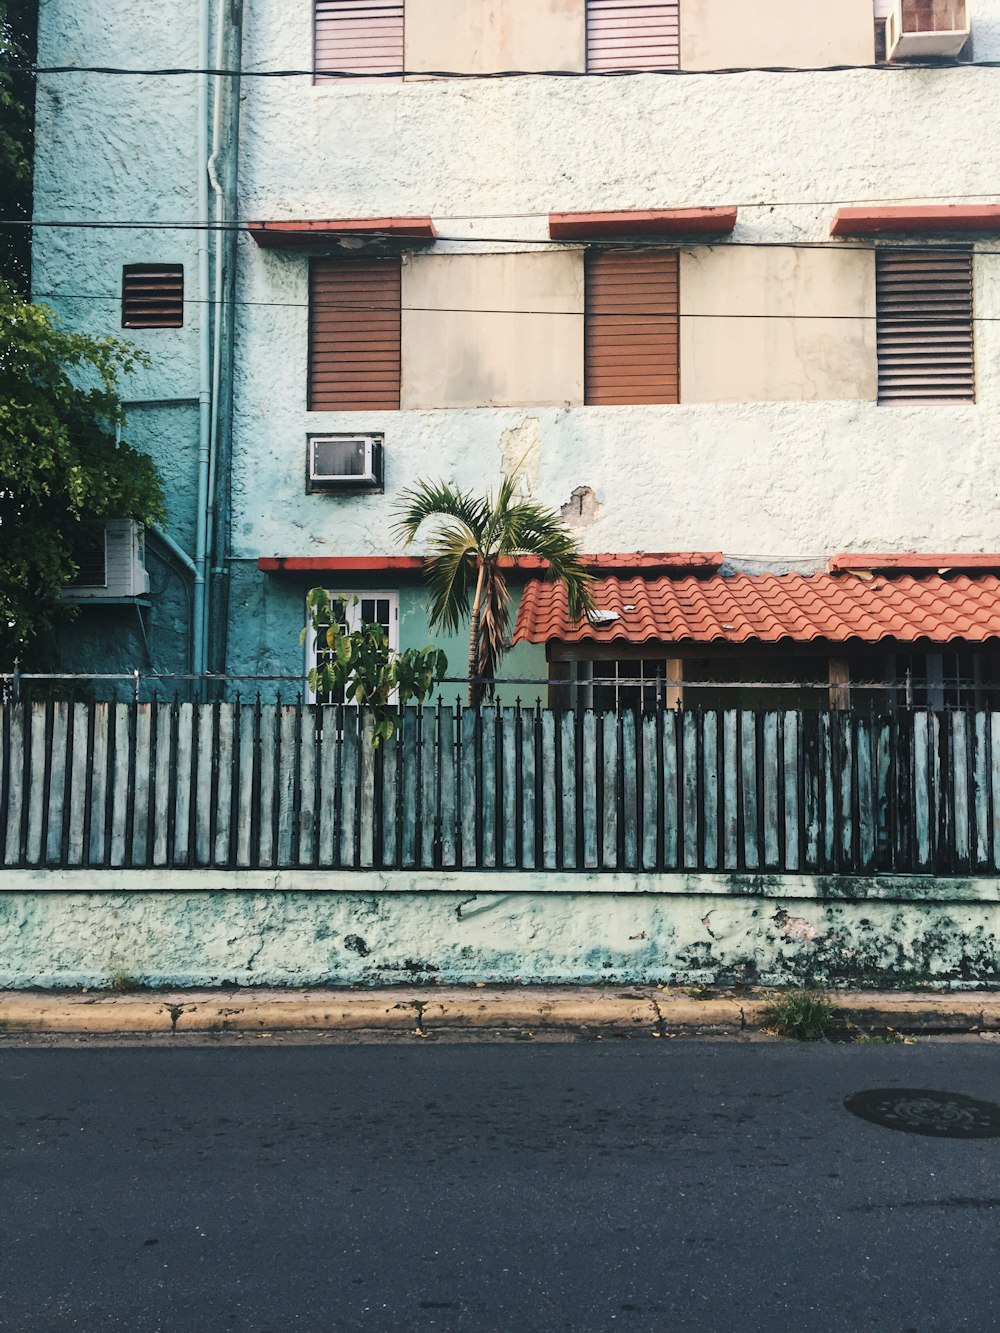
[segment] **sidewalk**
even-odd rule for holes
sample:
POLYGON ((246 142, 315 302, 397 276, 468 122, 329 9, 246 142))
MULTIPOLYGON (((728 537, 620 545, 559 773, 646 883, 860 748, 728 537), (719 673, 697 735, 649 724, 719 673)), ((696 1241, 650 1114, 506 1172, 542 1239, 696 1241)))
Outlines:
MULTIPOLYGON (((588 1035, 604 1032, 657 1035, 733 1035, 762 1030, 762 1013, 771 999, 767 992, 693 991, 688 988, 630 987, 466 987, 271 990, 92 992, 0 992, 0 1034, 181 1034, 243 1032, 393 1032, 423 1036, 438 1031, 588 1035)), ((1000 992, 898 993, 832 991, 823 993, 837 1011, 837 1027, 915 1033, 1000 1031, 1000 992)))

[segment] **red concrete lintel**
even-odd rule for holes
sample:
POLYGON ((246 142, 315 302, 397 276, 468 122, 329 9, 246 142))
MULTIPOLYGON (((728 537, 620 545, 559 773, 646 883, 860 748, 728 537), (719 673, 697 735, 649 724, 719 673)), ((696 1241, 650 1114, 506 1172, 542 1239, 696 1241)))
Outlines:
POLYGON ((247 223, 249 232, 258 245, 265 248, 301 246, 336 240, 342 237, 384 236, 396 240, 432 241, 437 235, 432 219, 428 217, 390 217, 385 218, 321 221, 316 220, 253 222, 247 223))
MULTIPOLYGON (((327 574, 400 573, 420 572, 425 564, 422 556, 381 555, 377 556, 274 557, 258 557, 258 569, 269 574, 327 574)), ((593 571, 626 571, 648 573, 682 570, 716 571, 722 565, 722 554, 718 552, 693 552, 689 553, 616 553, 585 554, 581 556, 582 562, 593 571)), ((548 563, 533 556, 503 557, 501 567, 529 572, 544 572, 548 563)))
POLYGON ((912 233, 931 234, 955 232, 1000 232, 1000 204, 956 205, 913 205, 878 207, 843 207, 838 210, 829 227, 832 236, 873 236, 912 233))
POLYGON ((830 573, 858 571, 936 572, 940 570, 957 571, 1000 571, 1000 553, 844 553, 830 558, 826 564, 830 573))
POLYGON ((552 239, 592 239, 701 234, 722 235, 731 233, 736 224, 738 212, 737 207, 699 207, 682 209, 571 213, 550 213, 549 218, 549 234, 552 239))

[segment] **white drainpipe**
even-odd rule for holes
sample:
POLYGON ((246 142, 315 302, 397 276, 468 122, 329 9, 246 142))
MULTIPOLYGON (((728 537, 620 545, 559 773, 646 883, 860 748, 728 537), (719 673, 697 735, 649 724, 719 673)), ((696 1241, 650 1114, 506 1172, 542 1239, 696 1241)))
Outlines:
MULTIPOLYGON (((210 222, 208 162, 209 152, 208 120, 209 104, 209 74, 203 72, 198 75, 197 117, 198 221, 200 225, 198 250, 199 336, 199 436, 193 620, 193 671, 196 676, 203 675, 205 667, 205 641, 207 525, 207 506, 209 478, 212 398, 211 362, 211 341, 210 236, 208 228, 210 222)), ((210 0, 200 0, 198 69, 205 72, 208 68, 210 43, 210 0)))
MULTIPOLYGON (((226 221, 225 195, 217 174, 217 168, 222 142, 223 111, 226 94, 226 76, 218 75, 215 79, 211 150, 207 163, 207 177, 214 195, 214 220, 218 227, 215 235, 213 313, 214 317, 211 382, 211 409, 209 443, 209 465, 206 499, 207 528, 206 533, 206 560, 212 549, 215 521, 215 506, 223 330, 225 322, 223 315, 225 252, 222 224, 226 221)), ((226 2, 222 1, 218 18, 216 41, 215 69, 222 69, 226 58, 228 27, 226 2)), ((203 652, 207 661, 210 617, 210 597, 204 598, 202 631, 203 652)))

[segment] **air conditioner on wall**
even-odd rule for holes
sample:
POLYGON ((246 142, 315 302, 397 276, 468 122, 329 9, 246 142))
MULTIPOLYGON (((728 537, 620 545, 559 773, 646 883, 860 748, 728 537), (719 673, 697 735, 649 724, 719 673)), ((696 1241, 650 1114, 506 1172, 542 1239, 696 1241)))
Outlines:
POLYGON ((886 18, 886 56, 890 61, 929 57, 954 57, 959 55, 969 38, 971 17, 969 0, 894 0, 886 18))
POLYGON ((382 438, 374 435, 312 436, 308 438, 307 471, 308 490, 312 491, 335 490, 347 488, 373 488, 381 485, 381 464, 382 438))
POLYGON ((144 561, 144 536, 142 527, 134 521, 122 519, 86 525, 75 559, 80 571, 63 595, 72 600, 107 600, 138 597, 149 593, 149 578, 144 561))

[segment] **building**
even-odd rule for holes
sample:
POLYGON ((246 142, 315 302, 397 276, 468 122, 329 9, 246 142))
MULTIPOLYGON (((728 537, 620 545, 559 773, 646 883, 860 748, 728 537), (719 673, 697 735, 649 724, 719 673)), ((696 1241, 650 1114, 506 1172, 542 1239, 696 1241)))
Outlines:
MULTIPOLYGON (((996 443, 1000 430, 1000 195, 998 191, 1000 0, 885 0, 260 0, 177 0, 167 9, 130 0, 52 0, 41 8, 39 64, 190 73, 42 73, 37 83, 34 292, 75 327, 134 338, 152 360, 128 387, 131 441, 154 454, 167 482, 169 517, 163 533, 109 532, 75 595, 86 605, 53 646, 53 660, 79 668, 303 677, 304 592, 318 583, 342 593, 353 614, 383 618, 400 647, 429 642, 419 563, 393 536, 393 499, 420 478, 439 476, 477 490, 515 469, 525 489, 561 511, 595 561, 602 621, 583 632, 567 624, 556 592, 529 580, 505 674, 529 698, 551 679, 554 696, 599 703, 716 698, 707 682, 728 681, 727 699, 757 700, 768 681, 822 686, 781 696, 837 703, 888 698, 937 704, 983 698, 996 676, 1000 543, 996 443), (198 71, 243 69, 242 80, 198 71)), ((465 645, 442 641, 460 675, 465 645)))

